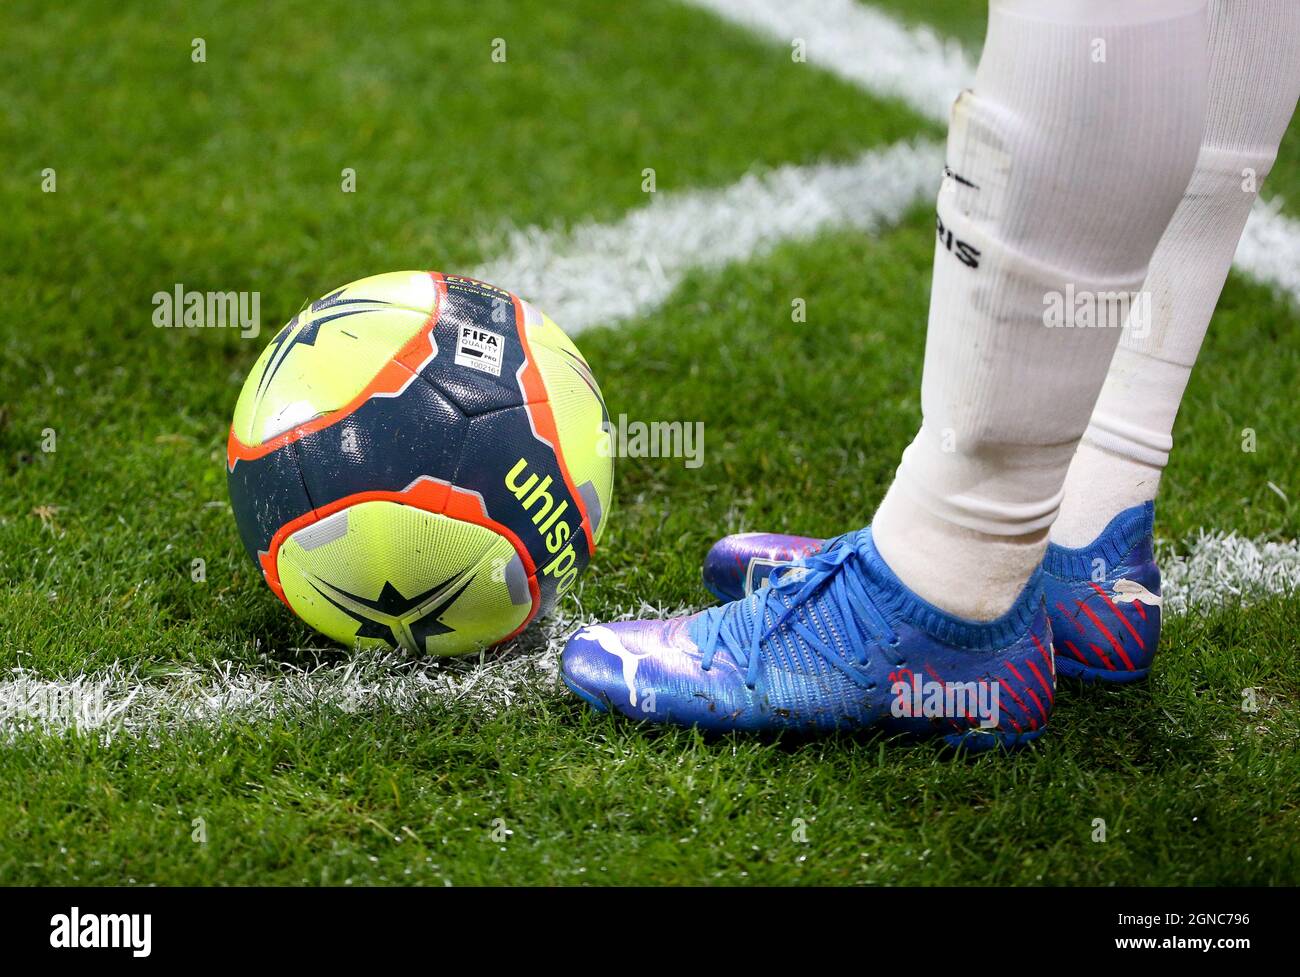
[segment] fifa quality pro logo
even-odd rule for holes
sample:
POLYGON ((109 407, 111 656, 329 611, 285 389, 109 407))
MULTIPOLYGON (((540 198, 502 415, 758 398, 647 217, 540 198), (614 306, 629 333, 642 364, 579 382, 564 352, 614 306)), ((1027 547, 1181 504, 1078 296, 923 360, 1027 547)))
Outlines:
POLYGON ((459 328, 459 334, 456 342, 454 360, 457 365, 463 366, 499 377, 502 369, 503 355, 503 341, 501 336, 472 324, 462 324, 459 328))
POLYGON ((578 578, 577 556, 571 540, 575 527, 561 517, 569 510, 569 502, 563 498, 557 506, 549 490, 554 481, 549 474, 540 480, 535 472, 524 477, 528 464, 526 458, 520 458, 504 479, 506 488, 517 498, 544 540, 547 551, 554 557, 538 571, 557 580, 557 595, 568 589, 578 578))

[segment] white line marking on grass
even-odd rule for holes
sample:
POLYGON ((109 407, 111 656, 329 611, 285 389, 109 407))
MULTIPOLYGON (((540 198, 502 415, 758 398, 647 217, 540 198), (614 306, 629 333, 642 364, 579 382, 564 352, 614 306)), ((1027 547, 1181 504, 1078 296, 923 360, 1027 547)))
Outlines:
POLYGON ((1202 533, 1188 543, 1186 555, 1169 559, 1167 551, 1159 560, 1162 572, 1163 610, 1169 614, 1182 614, 1194 609, 1210 609, 1237 601, 1249 603, 1262 597, 1300 591, 1300 545, 1297 541, 1273 542, 1242 538, 1234 533, 1202 533))
POLYGON ((1256 280, 1284 291, 1300 303, 1300 221, 1282 214, 1280 201, 1276 199, 1270 201, 1256 200, 1234 259, 1235 267, 1256 280))
MULTIPOLYGON (((393 652, 352 653, 327 651, 335 660, 304 669, 286 665, 275 671, 228 662, 206 668, 184 667, 160 678, 142 678, 124 665, 67 679, 48 679, 18 668, 0 683, 0 743, 24 732, 55 734, 73 731, 94 735, 104 742, 123 735, 153 739, 163 732, 195 724, 250 723, 297 717, 320 708, 357 712, 379 709, 408 712, 467 702, 486 712, 526 707, 565 696, 558 672, 559 651, 566 637, 582 624, 592 623, 588 615, 553 615, 508 648, 488 653, 482 659, 415 660, 393 652)), ((1180 614, 1300 590, 1300 544, 1253 541, 1230 534, 1204 534, 1191 541, 1186 556, 1163 557, 1165 613, 1180 614)), ((642 606, 602 620, 681 614, 691 609, 642 606)))
POLYGON ((973 79, 976 67, 958 42, 945 38, 928 27, 907 26, 883 12, 850 0, 687 0, 692 4, 780 43, 789 51, 794 39, 803 39, 808 62, 872 93, 901 100, 927 118, 945 123, 953 100, 973 79))
POLYGON ((787 239, 807 238, 830 228, 853 228, 870 231, 898 222, 914 204, 937 192, 942 168, 942 148, 924 140, 867 152, 850 163, 784 166, 748 176, 721 190, 665 193, 613 224, 585 223, 565 235, 533 228, 512 233, 506 254, 473 271, 473 276, 505 286, 545 310, 569 333, 650 312, 664 303, 689 271, 748 259, 787 239))
MULTIPOLYGON (((928 27, 910 27, 887 14, 851 0, 685 0, 788 47, 796 37, 805 40, 807 61, 875 95, 899 99, 927 118, 946 124, 953 99, 974 80, 975 65, 956 41, 944 39, 928 27)), ((1300 304, 1300 222, 1282 215, 1276 202, 1258 203, 1252 214, 1234 261, 1237 270, 1258 281, 1279 288, 1300 304)))
MULTIPOLYGON (((467 701, 485 712, 526 705, 561 695, 558 655, 565 639, 581 626, 595 621, 576 616, 568 604, 565 613, 552 614, 507 647, 461 658, 415 658, 393 651, 346 651, 338 646, 313 649, 323 660, 306 668, 287 664, 258 667, 227 661, 204 667, 181 665, 159 676, 141 677, 134 668, 118 663, 104 670, 68 678, 47 678, 25 668, 14 668, 0 683, 0 744, 23 732, 57 734, 73 730, 97 735, 104 743, 119 735, 151 737, 168 730, 198 724, 214 726, 228 722, 266 722, 323 708, 353 712, 382 709, 404 712, 467 701)), ((690 608, 644 605, 601 620, 684 614, 690 608)))

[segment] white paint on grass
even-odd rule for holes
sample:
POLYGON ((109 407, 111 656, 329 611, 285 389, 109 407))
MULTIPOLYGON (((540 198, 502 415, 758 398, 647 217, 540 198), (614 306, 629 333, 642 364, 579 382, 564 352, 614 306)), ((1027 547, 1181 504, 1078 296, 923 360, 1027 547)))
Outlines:
MULTIPOLYGON (((509 708, 531 708, 565 694, 559 678, 559 652, 567 636, 591 619, 557 614, 526 633, 510 647, 467 659, 417 660, 395 652, 323 652, 330 657, 311 668, 259 668, 228 662, 206 668, 182 667, 168 675, 145 677, 120 664, 101 672, 68 678, 46 678, 18 668, 0 682, 0 743, 22 732, 57 734, 72 731, 94 735, 105 741, 123 735, 151 739, 163 732, 189 725, 262 722, 301 716, 313 710, 416 712, 466 702, 487 713, 509 708)), ((1252 541, 1232 534, 1203 534, 1191 542, 1186 555, 1163 558, 1164 612, 1177 615, 1232 604, 1244 605, 1269 595, 1300 592, 1300 544, 1252 541)), ((690 609, 641 606, 602 620, 684 614, 690 609)))
POLYGON ((182 666, 160 676, 142 678, 134 669, 118 664, 102 672, 53 681, 17 668, 0 686, 0 741, 22 730, 55 734, 68 730, 99 734, 106 741, 122 734, 147 737, 160 731, 196 724, 218 725, 228 722, 268 722, 282 716, 300 716, 311 709, 332 708, 351 713, 366 709, 388 709, 405 712, 468 698, 494 706, 508 706, 553 691, 555 684, 555 655, 535 652, 518 654, 496 653, 468 660, 418 662, 396 652, 344 652, 322 649, 324 661, 311 667, 256 668, 228 661, 208 668, 182 666))
POLYGON ((1198 609, 1208 609, 1236 602, 1247 604, 1261 597, 1300 591, 1300 544, 1295 541, 1275 542, 1242 538, 1235 533, 1203 532, 1188 544, 1186 556, 1161 559, 1162 577, 1163 609, 1166 614, 1181 614, 1198 609))
POLYGON ((882 11, 851 0, 687 0, 692 4, 771 39, 791 51, 794 41, 802 39, 807 62, 874 94, 899 99, 928 119, 946 122, 952 102, 974 77, 975 66, 960 44, 924 26, 908 27, 882 11))
MULTIPOLYGON (((383 709, 405 713, 468 701, 483 711, 527 707, 560 694, 559 653, 567 636, 591 620, 557 612, 507 646, 464 658, 415 658, 398 651, 345 651, 334 646, 315 650, 319 662, 306 667, 272 663, 261 667, 227 661, 206 667, 179 666, 167 673, 141 676, 136 668, 119 663, 101 671, 67 678, 48 678, 18 667, 0 681, 0 744, 23 732, 54 734, 72 731, 97 735, 104 743, 121 734, 149 738, 167 730, 197 724, 268 722, 281 717, 300 717, 310 710, 335 709, 350 713, 383 709)), ((688 613, 690 608, 641 605, 601 619, 614 620, 688 613)))
POLYGON ((1257 281, 1273 286, 1300 302, 1300 221, 1282 214, 1280 201, 1275 199, 1270 201, 1257 200, 1248 221, 1234 259, 1235 267, 1257 281))
POLYGON ((866 152, 851 162, 782 167, 749 175, 721 190, 655 194, 649 205, 632 211, 613 224, 584 223, 565 235, 533 228, 512 233, 506 253, 472 272, 475 277, 507 287, 543 309, 569 333, 647 313, 663 305, 690 270, 718 268, 730 262, 748 260, 785 240, 809 238, 828 229, 848 228, 871 232, 899 221, 914 204, 937 193, 942 169, 942 149, 932 142, 916 142, 866 152))

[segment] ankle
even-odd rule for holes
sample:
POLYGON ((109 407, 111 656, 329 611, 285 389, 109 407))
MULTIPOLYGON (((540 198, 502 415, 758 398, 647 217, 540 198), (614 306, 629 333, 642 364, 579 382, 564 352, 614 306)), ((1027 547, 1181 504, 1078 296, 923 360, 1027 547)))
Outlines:
POLYGON ((922 599, 955 616, 974 621, 994 621, 1011 609, 1040 562, 1047 545, 1047 529, 1019 536, 1000 536, 968 529, 935 516, 893 485, 872 520, 872 537, 882 558, 899 579, 922 599))
POLYGON ((1080 548, 1092 543, 1117 514, 1134 506, 1153 501, 1157 495, 1163 468, 1121 456, 1104 450, 1085 438, 1079 445, 1067 477, 1060 514, 1050 530, 1051 542, 1061 547, 1080 548))

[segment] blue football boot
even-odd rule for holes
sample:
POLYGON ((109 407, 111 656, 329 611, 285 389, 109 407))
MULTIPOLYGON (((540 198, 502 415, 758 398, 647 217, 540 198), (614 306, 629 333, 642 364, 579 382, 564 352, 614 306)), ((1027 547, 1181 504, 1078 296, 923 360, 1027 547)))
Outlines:
POLYGON ((703 581, 706 589, 720 601, 727 602, 745 597, 765 586, 771 574, 780 567, 801 562, 820 551, 826 541, 819 538, 772 533, 750 532, 726 536, 714 544, 707 554, 703 566, 703 581))
MULTIPOLYGON (((1119 512, 1092 544, 1074 550, 1050 544, 1043 560, 1045 598, 1056 646, 1059 673, 1084 680, 1120 683, 1137 681, 1148 674, 1159 642, 1162 602, 1159 570, 1153 557, 1154 504, 1150 502, 1119 512)), ((802 561, 821 550, 822 540, 809 537, 747 532, 723 538, 707 554, 702 571, 706 588, 721 601, 734 600, 762 588, 777 568, 802 561)))
POLYGON ((1008 613, 993 622, 966 621, 943 612, 914 594, 894 575, 875 548, 869 528, 831 540, 797 566, 785 566, 767 576, 768 585, 746 597, 687 617, 590 625, 571 636, 562 652, 562 675, 569 688, 594 707, 642 720, 728 731, 798 730, 812 732, 873 727, 922 735, 940 735, 950 745, 972 750, 1019 745, 1040 736, 1054 707, 1055 673, 1041 571, 1036 573, 1008 613))
POLYGON ((1161 576, 1154 558, 1154 503, 1148 502, 1119 512, 1091 545, 1075 549, 1049 545, 1043 564, 1045 593, 1059 654, 1058 667, 1063 674, 1087 681, 1126 683, 1147 677, 1158 646, 1162 613, 1161 576))

